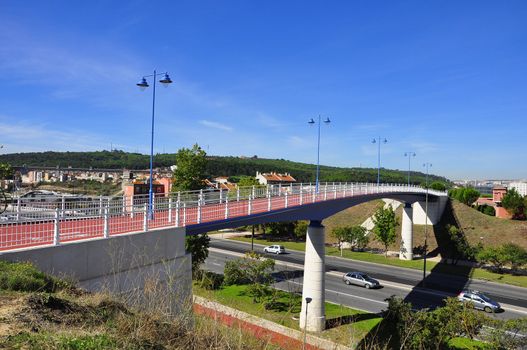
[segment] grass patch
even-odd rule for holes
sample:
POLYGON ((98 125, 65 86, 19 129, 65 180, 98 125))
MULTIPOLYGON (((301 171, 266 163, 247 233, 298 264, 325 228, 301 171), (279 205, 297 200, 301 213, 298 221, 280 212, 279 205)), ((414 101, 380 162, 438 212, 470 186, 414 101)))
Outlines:
MULTIPOLYGON (((423 270, 423 260, 402 260, 392 257, 385 258, 384 255, 367 252, 353 252, 349 250, 343 250, 342 257, 355 260, 412 269, 423 270)), ((479 268, 474 268, 470 273, 471 278, 486 280, 494 282, 513 285, 527 288, 527 276, 518 276, 507 274, 500 274, 479 268)), ((434 272, 464 276, 467 276, 467 267, 444 264, 428 260, 427 263, 427 271, 435 270, 434 272)), ((292 242, 270 241, 263 239, 259 239, 255 238, 253 242, 263 245, 279 244, 290 250, 305 251, 305 242, 292 242)), ((326 255, 340 257, 340 249, 332 247, 326 247, 326 255)), ((245 242, 250 242, 251 238, 241 237, 234 237, 230 239, 245 242)))
POLYGON ((467 338, 457 337, 452 339, 451 339, 448 344, 451 349, 454 350, 468 349, 469 350, 478 350, 489 349, 488 345, 480 341, 475 340, 467 338))
POLYGON ((0 290, 14 291, 31 292, 41 291, 42 292, 53 292, 68 286, 70 285, 66 281, 60 280, 45 274, 37 269, 30 263, 13 263, 5 261, 0 261, 0 290))
MULTIPOLYGON (((298 316, 301 306, 301 296, 296 294, 279 291, 275 291, 278 295, 276 300, 280 307, 272 310, 268 310, 264 308, 263 303, 253 303, 251 296, 247 295, 246 290, 247 286, 241 285, 226 286, 218 290, 212 291, 206 290, 194 285, 194 294, 198 295, 236 309, 271 321, 293 329, 299 330, 299 321, 292 318, 298 316)), ((323 332, 320 336, 345 345, 352 345, 357 343, 377 326, 381 322, 382 318, 377 315, 326 302, 326 321, 329 329, 323 332)))
POLYGON ((45 332, 34 333, 26 332, 21 332, 21 333, 7 337, 4 344, 7 348, 18 349, 46 349, 69 350, 87 350, 110 349, 118 349, 117 344, 115 340, 106 334, 85 335, 60 334, 45 332))

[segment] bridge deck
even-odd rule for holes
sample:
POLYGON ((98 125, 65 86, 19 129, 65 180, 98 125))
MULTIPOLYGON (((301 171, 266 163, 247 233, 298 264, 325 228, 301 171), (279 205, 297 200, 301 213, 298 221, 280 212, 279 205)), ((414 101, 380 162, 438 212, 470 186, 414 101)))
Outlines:
MULTIPOLYGON (((0 222, 0 251, 54 244, 78 240, 98 238, 162 228, 191 226, 221 220, 226 220, 260 213, 269 212, 320 202, 370 194, 403 192, 424 193, 426 189, 404 185, 385 185, 367 184, 334 183, 320 185, 318 194, 313 185, 300 184, 283 187, 275 186, 244 188, 229 192, 218 192, 196 191, 156 195, 151 219, 148 214, 148 196, 135 196, 135 198, 101 198, 78 201, 67 200, 63 197, 60 201, 37 202, 20 198, 3 217, 7 218, 0 222)), ((439 192, 433 194, 445 195, 439 192)))

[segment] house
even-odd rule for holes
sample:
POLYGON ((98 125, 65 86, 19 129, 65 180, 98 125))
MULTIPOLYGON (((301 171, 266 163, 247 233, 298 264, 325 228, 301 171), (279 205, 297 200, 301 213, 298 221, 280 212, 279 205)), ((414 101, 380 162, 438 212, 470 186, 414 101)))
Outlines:
POLYGON ((502 186, 495 186, 492 190, 492 198, 487 198, 481 197, 474 203, 478 205, 487 205, 493 207, 495 210, 495 216, 499 218, 503 218, 510 219, 511 215, 506 209, 501 206, 501 201, 503 197, 507 192, 507 188, 502 186))
POLYGON ((256 178, 259 182, 260 184, 265 185, 273 185, 278 184, 287 185, 296 182, 296 180, 288 173, 282 174, 273 172, 269 173, 264 173, 256 172, 256 178))
POLYGON ((208 188, 213 189, 217 189, 229 191, 234 190, 236 190, 237 186, 235 183, 232 183, 228 181, 228 177, 222 176, 221 177, 217 177, 211 180, 207 179, 203 180, 204 183, 208 188))

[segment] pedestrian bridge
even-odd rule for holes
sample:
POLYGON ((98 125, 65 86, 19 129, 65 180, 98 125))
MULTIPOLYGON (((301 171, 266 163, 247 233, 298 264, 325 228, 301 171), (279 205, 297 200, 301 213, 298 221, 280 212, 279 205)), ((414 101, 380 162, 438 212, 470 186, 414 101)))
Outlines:
POLYGON ((92 269, 104 270, 104 258, 109 262, 113 258, 100 252, 106 238, 118 243, 111 250, 121 250, 125 255, 133 255, 130 251, 140 245, 152 245, 148 237, 163 236, 163 254, 159 255, 159 262, 172 256, 169 247, 178 250, 177 257, 185 256, 183 235, 197 234, 220 229, 273 222, 304 220, 310 221, 307 232, 304 272, 303 298, 300 325, 311 331, 321 331, 325 324, 324 294, 325 252, 325 234, 322 222, 325 218, 352 206, 369 201, 384 198, 393 199, 404 203, 402 227, 401 259, 412 259, 413 237, 413 224, 436 224, 442 215, 447 199, 446 193, 413 186, 393 184, 347 183, 322 183, 318 187, 313 184, 304 184, 256 186, 239 188, 235 191, 193 191, 156 194, 153 202, 152 215, 149 215, 148 195, 128 197, 99 197, 95 198, 75 197, 17 198, 0 217, 0 254, 10 260, 35 260, 44 261, 48 270, 61 271, 67 267, 56 264, 67 265, 76 259, 76 252, 72 252, 72 247, 80 244, 63 244, 67 242, 88 242, 91 251, 83 251, 85 258, 80 268, 87 277, 97 277, 92 269), (33 259, 39 251, 38 247, 42 247, 46 252, 42 257, 33 259), (133 233, 142 235, 134 235, 134 242, 122 242, 133 233), (311 298, 307 319, 305 297, 311 298), (63 259, 57 256, 62 247, 67 248, 63 259))

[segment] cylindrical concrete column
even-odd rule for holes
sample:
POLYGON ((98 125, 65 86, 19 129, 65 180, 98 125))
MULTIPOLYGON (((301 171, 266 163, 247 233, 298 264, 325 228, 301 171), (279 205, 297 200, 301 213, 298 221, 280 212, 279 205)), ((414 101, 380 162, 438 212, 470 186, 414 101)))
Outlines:
POLYGON ((402 217, 401 244, 399 257, 403 260, 412 260, 413 258, 413 211, 411 203, 405 203, 403 210, 402 217))
POLYGON ((325 245, 325 229, 321 222, 312 220, 309 225, 307 231, 304 268, 302 302, 302 306, 300 316, 300 328, 305 329, 311 332, 319 332, 325 330, 325 245), (311 302, 307 306, 306 298, 311 298, 311 302), (308 308, 306 317, 306 307, 308 308))

